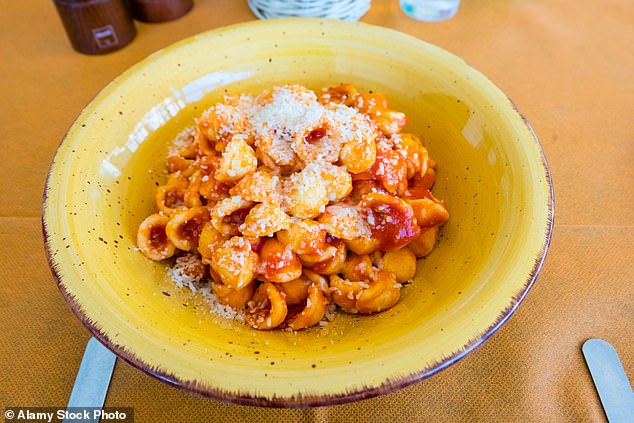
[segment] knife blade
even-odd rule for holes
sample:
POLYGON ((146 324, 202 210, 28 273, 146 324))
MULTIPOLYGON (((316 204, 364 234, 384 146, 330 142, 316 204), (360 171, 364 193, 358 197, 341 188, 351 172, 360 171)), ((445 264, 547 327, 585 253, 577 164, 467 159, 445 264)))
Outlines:
POLYGON ((628 380, 621 362, 616 351, 612 345, 600 339, 594 338, 585 341, 582 347, 583 354, 590 372, 607 418, 610 423, 634 423, 634 394, 628 380))
MULTIPOLYGON (((116 356, 99 342, 95 338, 91 338, 88 342, 83 357, 67 407, 70 412, 74 408, 102 408, 106 397, 112 374, 116 360, 116 356)), ((65 418, 64 423, 68 423, 65 418)))

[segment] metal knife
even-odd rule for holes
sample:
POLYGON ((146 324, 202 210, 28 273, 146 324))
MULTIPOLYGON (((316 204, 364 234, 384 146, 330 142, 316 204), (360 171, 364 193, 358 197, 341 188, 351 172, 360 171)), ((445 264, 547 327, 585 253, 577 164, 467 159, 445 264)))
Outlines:
POLYGON ((634 423, 634 395, 620 360, 614 347, 607 342, 600 339, 592 338, 584 342, 582 350, 607 418, 610 423, 634 423))
MULTIPOLYGON (((116 360, 116 356, 93 337, 88 342, 75 382, 66 410, 72 411, 73 408, 95 408, 102 409, 105 400, 116 360)), ((86 420, 96 422, 100 419, 90 420, 86 420)), ((68 423, 65 418, 64 423, 68 423)))

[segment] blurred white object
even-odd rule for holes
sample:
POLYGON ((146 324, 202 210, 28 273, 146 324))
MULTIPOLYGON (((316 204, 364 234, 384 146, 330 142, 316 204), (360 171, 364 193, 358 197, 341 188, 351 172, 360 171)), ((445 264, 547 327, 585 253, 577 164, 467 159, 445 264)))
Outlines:
POLYGON ((455 15, 459 6, 460 0, 400 0, 400 4, 403 11, 409 16, 417 20, 433 22, 449 19, 455 15))
POLYGON ((371 0, 248 0, 248 5, 256 16, 261 19, 289 17, 313 17, 328 18, 346 20, 359 20, 370 8, 371 0))

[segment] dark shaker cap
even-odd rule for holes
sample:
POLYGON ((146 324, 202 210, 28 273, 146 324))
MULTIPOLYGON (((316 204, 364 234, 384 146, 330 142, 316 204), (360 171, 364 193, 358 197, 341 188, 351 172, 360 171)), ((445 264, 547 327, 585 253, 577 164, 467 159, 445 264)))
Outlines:
POLYGON ((188 13, 193 7, 193 0, 130 0, 133 18, 143 22, 165 22, 177 19, 188 13))

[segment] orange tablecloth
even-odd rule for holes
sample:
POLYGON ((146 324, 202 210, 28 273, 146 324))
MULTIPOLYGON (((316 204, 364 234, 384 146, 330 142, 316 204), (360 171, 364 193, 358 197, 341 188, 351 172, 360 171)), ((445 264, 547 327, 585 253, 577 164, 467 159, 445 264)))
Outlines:
MULTIPOLYGON (((455 18, 441 23, 421 23, 408 18, 400 11, 397 0, 373 0, 371 10, 361 21, 399 29, 457 54, 487 75, 515 101, 538 134, 551 168, 555 194, 555 229, 549 254, 539 279, 513 317, 490 339, 458 363, 432 377, 400 391, 385 396, 346 405, 300 410, 264 409, 238 406, 196 397, 159 382, 118 360, 105 406, 134 406, 136 421, 238 421, 242 422, 367 421, 500 421, 604 421, 604 415, 581 353, 580 346, 589 336, 602 338, 615 345, 631 381, 634 376, 634 5, 630 0, 484 0, 464 0, 455 18)), ((255 19, 244 1, 197 0, 193 11, 177 21, 161 24, 137 24, 138 37, 124 50, 103 56, 83 56, 72 50, 51 0, 3 2, 0 17, 0 276, 0 406, 66 406, 89 334, 65 305, 46 263, 40 226, 40 204, 46 173, 60 139, 81 109, 114 77, 155 50, 193 34, 229 24, 255 19)))

